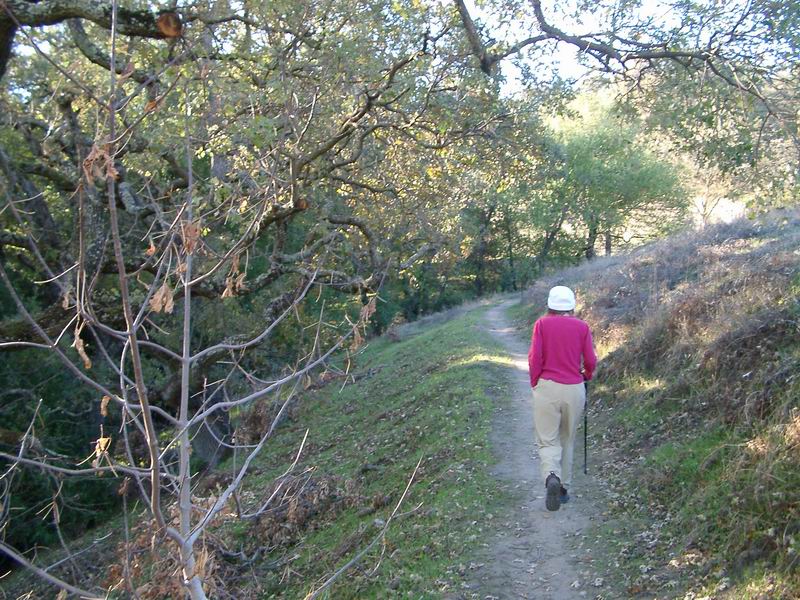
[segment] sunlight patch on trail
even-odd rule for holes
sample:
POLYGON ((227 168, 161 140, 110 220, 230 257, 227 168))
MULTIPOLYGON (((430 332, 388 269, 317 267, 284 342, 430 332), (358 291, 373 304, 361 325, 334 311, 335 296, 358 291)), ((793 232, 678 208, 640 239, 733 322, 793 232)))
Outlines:
POLYGON ((518 370, 528 372, 528 367, 527 360, 515 358, 508 355, 493 355, 480 353, 459 361, 452 363, 455 366, 464 366, 482 363, 489 363, 501 366, 514 368, 518 370))

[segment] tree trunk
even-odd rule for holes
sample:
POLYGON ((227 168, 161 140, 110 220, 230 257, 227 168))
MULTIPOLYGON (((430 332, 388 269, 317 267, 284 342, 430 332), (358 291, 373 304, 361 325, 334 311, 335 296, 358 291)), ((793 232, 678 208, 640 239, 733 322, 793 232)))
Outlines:
POLYGON ((567 213, 567 206, 565 203, 557 219, 549 230, 547 230, 542 248, 537 256, 536 260, 539 271, 543 270, 544 263, 557 236, 561 228, 567 213))
POLYGON ((484 287, 485 247, 485 243, 483 238, 480 238, 479 245, 476 254, 476 269, 475 290, 478 297, 482 296, 484 287))
POLYGON ((589 260, 596 258, 595 245, 598 235, 598 224, 595 222, 590 222, 585 251, 585 257, 589 260))
POLYGON ((513 236, 512 225, 510 216, 507 210, 505 211, 504 220, 505 230, 507 241, 508 257, 511 282, 511 288, 513 291, 517 291, 517 276, 515 266, 513 246, 513 236))
POLYGON ((604 235, 605 237, 605 256, 610 256, 612 253, 612 239, 611 228, 607 228, 604 235))

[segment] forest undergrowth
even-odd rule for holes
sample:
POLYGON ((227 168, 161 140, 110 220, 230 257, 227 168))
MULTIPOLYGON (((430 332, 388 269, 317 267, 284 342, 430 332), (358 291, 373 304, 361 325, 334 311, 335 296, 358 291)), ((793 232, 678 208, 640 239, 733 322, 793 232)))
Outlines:
POLYGON ((548 288, 557 284, 573 286, 579 295, 579 315, 591 324, 601 361, 597 379, 591 386, 590 449, 605 456, 594 473, 610 484, 614 528, 598 532, 608 568, 623 574, 629 597, 658 598, 790 599, 800 597, 800 494, 800 217, 786 212, 763 220, 744 220, 689 233, 643 247, 627 255, 605 258, 554 274, 531 288, 515 315, 525 329, 531 324, 531 306, 545 306, 548 288))

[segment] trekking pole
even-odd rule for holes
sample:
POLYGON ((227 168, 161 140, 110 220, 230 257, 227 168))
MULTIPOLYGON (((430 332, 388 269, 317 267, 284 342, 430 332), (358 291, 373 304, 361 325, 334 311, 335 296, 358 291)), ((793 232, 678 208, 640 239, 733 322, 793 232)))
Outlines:
POLYGON ((585 388, 586 400, 584 410, 584 474, 588 474, 587 466, 588 460, 588 403, 589 399, 588 386, 588 382, 585 381, 584 384, 585 388))

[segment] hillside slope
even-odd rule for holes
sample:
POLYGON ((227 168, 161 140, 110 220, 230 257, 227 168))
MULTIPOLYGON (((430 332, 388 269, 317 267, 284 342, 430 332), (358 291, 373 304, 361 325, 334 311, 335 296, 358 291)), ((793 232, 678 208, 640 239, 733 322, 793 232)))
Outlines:
POLYGON ((523 304, 515 310, 520 327, 527 330, 553 284, 574 286, 579 296, 579 311, 594 330, 601 361, 597 380, 591 388, 590 451, 604 461, 597 468, 612 487, 611 502, 619 522, 600 539, 610 570, 624 573, 629 597, 684 597, 745 598, 799 598, 798 553, 800 549, 800 219, 786 215, 763 222, 738 222, 656 243, 623 256, 602 259, 553 275, 525 293, 523 304))
MULTIPOLYGON (((592 323, 601 360, 598 378, 591 386, 589 466, 597 486, 589 498, 575 498, 597 523, 570 542, 570 550, 603 584, 589 590, 599 598, 800 598, 800 579, 797 574, 800 526, 800 218, 765 223, 744 222, 660 242, 619 257, 600 259, 540 281, 514 309, 519 339, 526 341, 552 284, 568 284, 578 290, 580 315, 592 323)), ((484 598, 480 558, 505 521, 520 520, 519 492, 508 491, 492 477, 492 419, 509 412, 511 358, 486 328, 486 306, 479 305, 424 319, 368 344, 339 367, 308 382, 251 471, 244 488, 205 536, 202 565, 212 598, 303 598, 341 568, 352 565, 321 597, 336 598, 484 598), (273 503, 256 517, 237 518, 255 512, 272 496, 273 503)), ((110 598, 126 598, 126 586, 144 600, 181 597, 175 561, 150 522, 132 506, 128 547, 123 542, 122 518, 87 535, 76 548, 98 539, 92 552, 74 555, 69 563, 55 555, 44 563, 60 563, 51 572, 97 590, 112 590, 110 598)), ((277 411, 266 401, 238 418, 241 440, 269 426, 277 411)), ((0 590, 0 597, 52 597, 54 593, 20 573, 0 590)), ((199 484, 200 505, 212 501, 242 457, 234 457, 199 484)), ((563 593, 580 599, 582 591, 568 587, 563 593)), ((543 589, 531 589, 531 597, 542 597, 543 589)))
MULTIPOLYGON (((290 405, 286 418, 254 464, 239 495, 216 520, 204 540, 200 563, 209 596, 218 599, 304 598, 344 566, 356 562, 323 593, 326 598, 440 598, 462 588, 468 569, 462 562, 476 553, 486 534, 484 515, 497 512, 503 496, 489 475, 491 414, 507 400, 502 368, 506 359, 481 323, 486 306, 474 305, 406 327, 394 335, 373 340, 326 373, 318 374, 290 405), (258 510, 272 497, 268 510, 258 510)), ((129 597, 126 587, 145 600, 183 597, 173 550, 146 515, 134 508, 124 527, 122 517, 76 541, 75 549, 94 544, 90 553, 76 553, 70 562, 54 551, 41 562, 58 565, 51 572, 71 582, 80 571, 79 582, 85 589, 111 591, 110 598, 129 597), (123 544, 125 529, 130 529, 130 545, 123 544)), ((240 418, 237 434, 245 444, 270 426, 283 397, 261 403, 240 418)), ((0 598, 48 598, 57 592, 20 570, 11 579, 5 578, 0 598)), ((201 480, 195 492, 200 508, 214 501, 220 486, 224 487, 243 458, 235 457, 201 480)))

